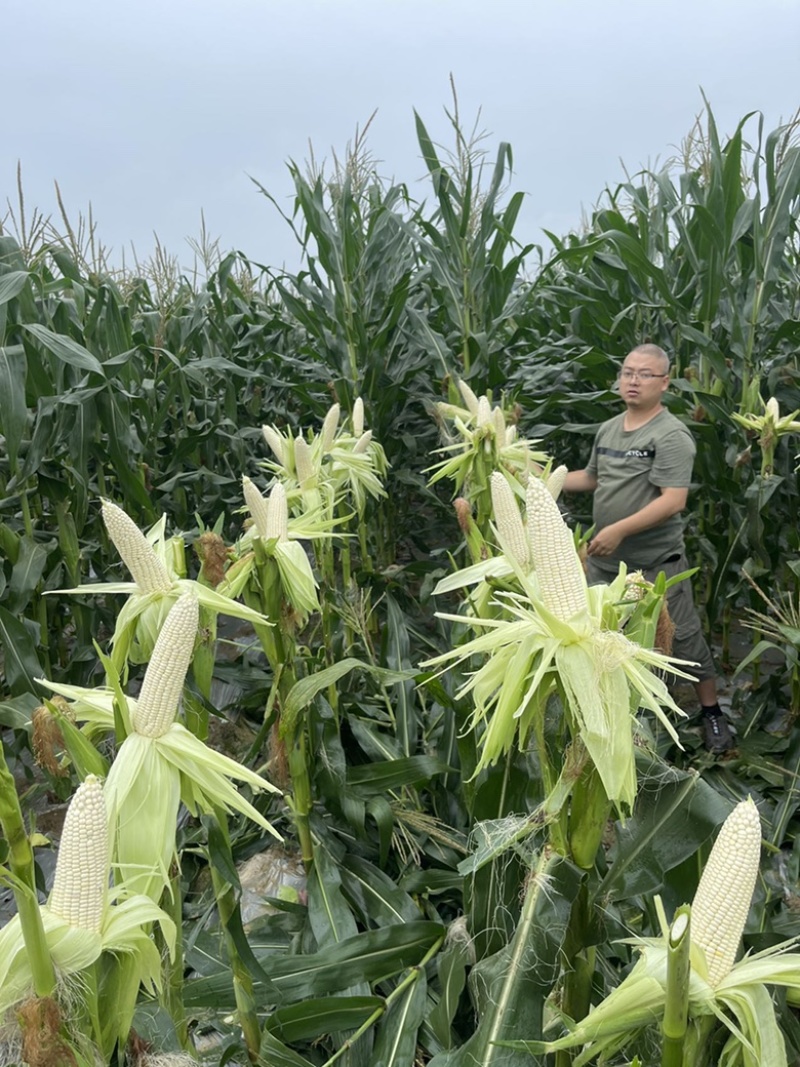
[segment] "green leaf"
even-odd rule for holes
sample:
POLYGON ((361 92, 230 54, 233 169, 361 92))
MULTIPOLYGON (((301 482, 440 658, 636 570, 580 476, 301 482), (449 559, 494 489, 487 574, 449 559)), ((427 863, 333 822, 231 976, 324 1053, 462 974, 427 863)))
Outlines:
POLYGON ((9 592, 8 609, 16 614, 22 613, 33 597, 41 580, 48 559, 48 549, 27 535, 21 537, 19 555, 12 572, 8 588, 9 592))
MULTIPOLYGON (((260 957, 260 962, 270 975, 271 982, 270 995, 277 995, 277 1002, 283 1004, 338 993, 364 981, 372 983, 384 980, 420 963, 426 953, 445 932, 438 923, 419 921, 365 932, 315 953, 300 955, 260 957)), ((224 1010, 232 1010, 233 1002, 229 976, 214 975, 197 981, 189 981, 185 988, 185 1001, 188 1007, 212 1006, 224 1010)), ((260 982, 255 982, 256 992, 263 996, 264 991, 260 982)))
POLYGON ((0 275, 0 306, 5 304, 18 295, 25 286, 30 275, 28 271, 12 271, 5 274, 0 275))
POLYGON ((415 756, 389 761, 384 761, 347 767, 347 783, 361 792, 379 794, 406 786, 425 784, 436 775, 446 773, 448 768, 437 759, 427 756, 415 756))
POLYGON ((355 668, 368 666, 358 659, 346 658, 307 677, 295 683, 284 702, 284 714, 292 720, 296 714, 310 704, 318 693, 326 689, 355 668))
POLYGON ((105 377, 105 372, 101 363, 89 351, 66 335, 55 333, 40 324, 28 324, 23 328, 40 342, 48 351, 65 364, 100 375, 105 377))
POLYGON ((259 1062, 266 1064, 270 1067, 313 1067, 312 1063, 282 1043, 267 1027, 263 1033, 261 1045, 259 1062))
POLYGON ((34 679, 43 675, 43 671, 38 658, 35 644, 27 628, 5 608, 0 607, 0 644, 4 651, 3 662, 6 684, 12 696, 17 696, 25 692, 36 693, 37 689, 34 679))
POLYGON ((26 368, 25 352, 21 345, 0 347, 0 430, 5 438, 5 446, 12 470, 16 468, 20 445, 27 422, 28 415, 25 392, 26 368))
POLYGON ((276 1009, 270 1016, 266 1025, 266 1030, 282 1041, 289 1043, 301 1041, 311 1041, 319 1037, 339 1031, 357 1029, 376 1013, 382 1011, 384 1002, 380 997, 368 996, 327 996, 276 1009))
POLYGON ((414 974, 411 984, 392 1004, 384 1019, 380 1023, 371 1062, 386 1067, 412 1067, 416 1061, 419 1029, 423 1022, 427 1003, 427 984, 424 971, 420 970, 414 974))
POLYGON ((609 869, 598 890, 598 895, 615 900, 625 899, 642 894, 653 894, 662 887, 664 874, 695 853, 729 814, 732 805, 695 773, 685 773, 660 762, 651 766, 649 774, 640 772, 638 794, 634 813, 624 826, 618 824, 615 843, 609 855, 609 869))

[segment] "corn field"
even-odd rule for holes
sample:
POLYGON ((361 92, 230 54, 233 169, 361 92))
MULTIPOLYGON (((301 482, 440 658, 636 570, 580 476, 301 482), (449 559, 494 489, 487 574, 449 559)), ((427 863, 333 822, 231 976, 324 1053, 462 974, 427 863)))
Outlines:
POLYGON ((113 271, 89 224, 57 226, 26 210, 21 190, 0 227, 0 1065, 264 1064, 274 1067, 566 1067, 570 1064, 777 1067, 800 1063, 800 849, 800 532, 797 525, 800 436, 800 143, 795 122, 768 133, 755 115, 723 138, 709 109, 670 164, 605 190, 580 232, 550 236, 550 251, 522 239, 509 144, 488 159, 453 121, 455 149, 435 145, 417 116, 417 137, 429 177, 424 201, 378 176, 362 141, 328 174, 291 165, 296 200, 287 220, 303 252, 298 273, 275 272, 202 238, 200 272, 187 277, 164 252, 142 270, 113 271), (737 749, 718 759, 702 750, 686 674, 655 637, 666 588, 622 573, 611 584, 587 588, 578 550, 592 520, 580 495, 559 506, 559 467, 583 468, 598 425, 618 409, 613 381, 625 353, 647 339, 674 356, 667 406, 690 427, 698 448, 685 532, 697 599, 730 694, 737 749))

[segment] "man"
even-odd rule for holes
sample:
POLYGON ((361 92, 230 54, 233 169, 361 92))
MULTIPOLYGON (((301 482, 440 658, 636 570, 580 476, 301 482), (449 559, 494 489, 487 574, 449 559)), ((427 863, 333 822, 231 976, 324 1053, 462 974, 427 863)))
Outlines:
MULTIPOLYGON (((624 560, 629 570, 641 570, 651 582, 662 569, 668 578, 688 569, 683 540, 683 526, 680 516, 686 505, 696 447, 690 431, 661 404, 670 376, 669 357, 655 344, 642 344, 627 355, 619 376, 619 387, 626 411, 600 426, 587 468, 567 474, 564 490, 594 492, 595 535, 588 545, 587 576, 590 584, 611 581, 624 560)), ((690 669, 698 678, 695 686, 701 706, 705 745, 711 752, 724 752, 735 747, 732 734, 717 699, 716 676, 712 656, 705 640, 688 581, 680 582, 668 591, 668 605, 675 628, 673 655, 700 664, 690 669)))

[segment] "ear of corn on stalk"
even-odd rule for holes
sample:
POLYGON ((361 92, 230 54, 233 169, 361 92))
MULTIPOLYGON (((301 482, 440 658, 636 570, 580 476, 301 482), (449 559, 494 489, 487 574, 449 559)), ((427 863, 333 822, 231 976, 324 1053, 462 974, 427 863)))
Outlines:
MULTIPOLYGON (((94 776, 89 776, 76 792, 67 810, 57 861, 53 889, 47 904, 40 906, 48 948, 58 973, 63 976, 75 974, 92 965, 104 951, 134 955, 136 985, 142 980, 153 989, 160 984, 160 955, 148 932, 153 921, 160 924, 170 951, 174 945, 175 931, 172 921, 147 898, 128 895, 116 905, 110 903, 108 824, 102 787, 94 776)), ((17 916, 0 929, 0 1017, 14 1004, 27 995, 31 984, 30 964, 17 916)), ((129 895, 130 887, 122 884, 117 891, 129 895)))
POLYGON ((268 821, 231 785, 230 777, 247 783, 256 790, 275 790, 269 782, 236 762, 208 748, 175 719, 197 632, 198 604, 190 592, 177 602, 156 642, 153 657, 145 675, 139 702, 130 701, 132 731, 122 744, 107 778, 106 793, 115 859, 123 879, 137 891, 157 900, 168 883, 168 871, 174 855, 177 812, 181 798, 191 811, 211 811, 216 807, 240 811, 275 836, 279 836, 268 821))
POLYGON ((363 399, 359 396, 354 401, 351 421, 352 425, 353 434, 356 438, 360 438, 364 431, 364 408, 363 399))
MULTIPOLYGON (((758 811, 750 798, 736 806, 720 829, 691 908, 691 936, 688 1015, 691 1021, 713 1016, 729 1033, 716 1064, 722 1067, 787 1067, 786 1050, 767 985, 781 985, 793 990, 800 990, 800 954, 787 951, 794 944, 793 940, 732 963, 741 939, 757 873, 761 835, 758 811), (709 980, 713 968, 716 976, 712 984, 709 980)), ((662 914, 663 937, 638 940, 642 952, 630 975, 564 1037, 550 1042, 509 1042, 536 1054, 584 1046, 573 1062, 576 1067, 587 1064, 601 1054, 607 1057, 633 1040, 641 1029, 662 1018, 665 1009, 670 931, 662 914)))

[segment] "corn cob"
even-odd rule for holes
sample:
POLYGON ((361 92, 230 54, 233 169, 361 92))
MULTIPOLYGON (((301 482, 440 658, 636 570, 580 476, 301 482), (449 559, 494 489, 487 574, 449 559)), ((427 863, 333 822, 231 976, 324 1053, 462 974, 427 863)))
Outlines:
POLYGON ((280 434, 273 427, 266 425, 262 425, 262 435, 276 457, 279 463, 286 466, 286 454, 283 440, 280 434))
POLYGON ((295 468, 298 481, 301 486, 305 486, 307 482, 312 481, 314 477, 314 467, 312 455, 310 447, 302 436, 298 435, 294 442, 294 448, 295 468))
POLYGON ((361 434, 353 449, 353 454, 360 454, 365 453, 372 439, 373 433, 370 429, 361 434))
POLYGON ((243 476, 242 481, 244 498, 254 522, 258 535, 263 538, 267 536, 266 532, 268 521, 268 503, 257 487, 247 476, 243 476))
POLYGON ((557 500, 562 490, 568 471, 567 465, 560 465, 551 472, 546 481, 546 486, 554 500, 557 500))
POLYGON ((487 426, 492 425, 492 411, 489 400, 486 396, 481 396, 478 401, 477 414, 477 426, 482 428, 487 426))
POLYGON ((163 736, 174 722, 197 635, 199 612, 197 597, 190 593, 181 596, 170 610, 155 644, 152 656, 145 673, 140 695, 131 716, 133 730, 140 735, 154 738, 163 736))
POLYGON ((360 438, 364 430, 364 407, 362 397, 357 397, 354 402, 352 416, 352 423, 353 433, 356 438, 360 438))
POLYGON ((761 841, 761 828, 759 812, 751 798, 736 805, 724 822, 711 851, 692 904, 692 940, 703 949, 708 967, 709 983, 714 989, 731 970, 740 942, 751 903, 759 868, 761 841))
POLYGON ((144 593, 168 591, 173 584, 165 566, 150 543, 126 512, 110 501, 104 499, 101 506, 103 519, 109 536, 139 589, 144 593))
POLYGON ((465 381, 459 379, 458 387, 467 408, 472 416, 478 416, 479 401, 476 395, 465 381))
POLYGON ((340 404, 334 403, 329 410, 323 422, 321 433, 321 437, 322 449, 324 453, 329 452, 333 446, 336 432, 338 426, 340 415, 340 404))
POLYGON ((505 418, 502 410, 499 406, 495 406, 492 411, 492 420, 495 430, 495 434, 498 445, 502 445, 505 441, 506 431, 506 427, 505 418))
POLYGON ((265 536, 269 540, 276 539, 282 542, 288 540, 288 510, 285 490, 282 484, 278 481, 271 491, 268 503, 268 517, 265 536))
POLYGON ((583 571, 575 549, 572 534, 564 522, 557 505, 543 481, 535 476, 528 479, 527 503, 528 532, 531 558, 536 571, 543 603, 548 610, 560 620, 566 621, 587 610, 588 605, 583 571))
POLYGON ((106 904, 109 874, 109 846, 106 807, 100 782, 94 775, 88 775, 84 782, 79 786, 69 805, 64 823, 56 866, 53 888, 48 903, 50 912, 70 925, 95 933, 100 933, 106 904))
POLYGON ((530 557, 527 538, 519 508, 513 490, 504 476, 497 471, 491 475, 490 484, 494 515, 500 541, 504 551, 508 554, 525 570, 529 569, 530 557))

